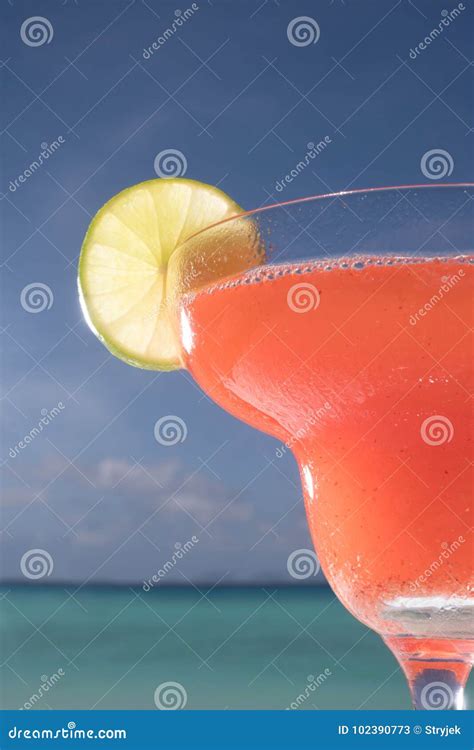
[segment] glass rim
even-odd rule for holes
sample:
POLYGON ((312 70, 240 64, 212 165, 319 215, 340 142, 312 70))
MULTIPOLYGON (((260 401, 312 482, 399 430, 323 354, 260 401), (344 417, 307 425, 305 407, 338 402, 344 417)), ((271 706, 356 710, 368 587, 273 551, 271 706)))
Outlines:
POLYGON ((342 198, 347 196, 350 197, 363 194, 376 195, 391 191, 410 190, 433 190, 474 188, 474 182, 461 182, 457 183, 427 183, 396 185, 364 188, 358 188, 328 193, 316 194, 274 203, 245 211, 210 224, 187 237, 182 244, 184 244, 194 238, 201 235, 210 230, 217 227, 239 219, 247 218, 265 213, 266 212, 285 207, 304 204, 318 201, 342 198))

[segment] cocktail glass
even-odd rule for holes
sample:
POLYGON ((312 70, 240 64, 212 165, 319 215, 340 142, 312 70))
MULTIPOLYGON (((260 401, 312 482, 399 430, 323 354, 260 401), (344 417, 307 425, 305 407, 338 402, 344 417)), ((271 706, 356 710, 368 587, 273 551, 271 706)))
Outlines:
POLYGON ((292 450, 299 465, 310 532, 323 570, 336 595, 353 615, 381 635, 405 671, 415 708, 461 709, 464 705, 463 689, 471 667, 473 651, 472 508, 471 500, 473 428, 469 403, 473 374, 473 184, 450 185, 435 184, 349 191, 268 206, 210 227, 187 241, 211 268, 217 256, 231 252, 236 242, 254 241, 256 225, 266 250, 266 264, 182 296, 177 317, 184 364, 205 392, 230 413, 273 436, 292 450))

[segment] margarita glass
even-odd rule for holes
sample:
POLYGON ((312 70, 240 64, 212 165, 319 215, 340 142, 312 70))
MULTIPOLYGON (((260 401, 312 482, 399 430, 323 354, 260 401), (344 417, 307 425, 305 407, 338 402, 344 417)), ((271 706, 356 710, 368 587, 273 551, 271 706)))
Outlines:
POLYGON ((324 573, 337 596, 353 615, 380 634, 400 663, 408 679, 415 708, 461 709, 473 653, 472 503, 472 451, 473 429, 469 404, 473 375, 473 185, 431 185, 350 191, 282 203, 222 221, 187 239, 188 255, 212 246, 214 255, 225 255, 247 222, 252 233, 257 225, 266 253, 265 263, 180 296, 176 318, 182 351, 182 363, 208 395, 229 412, 292 448, 300 470, 310 531, 324 573))

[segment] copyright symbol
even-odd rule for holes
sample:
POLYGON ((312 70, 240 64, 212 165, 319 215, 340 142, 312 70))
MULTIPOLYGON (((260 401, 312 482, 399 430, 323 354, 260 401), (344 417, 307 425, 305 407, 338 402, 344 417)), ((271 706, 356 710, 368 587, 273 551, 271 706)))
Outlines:
POLYGON ((413 728, 413 730, 414 734, 418 735, 422 733, 422 727, 419 725, 415 725, 413 728))

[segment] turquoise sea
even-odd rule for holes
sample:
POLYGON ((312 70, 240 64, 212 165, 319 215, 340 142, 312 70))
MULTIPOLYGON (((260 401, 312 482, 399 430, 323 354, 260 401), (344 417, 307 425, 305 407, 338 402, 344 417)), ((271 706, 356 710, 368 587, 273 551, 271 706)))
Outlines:
POLYGON ((408 692, 395 660, 378 637, 350 616, 327 588, 223 588, 200 590, 193 588, 163 588, 145 593, 141 588, 89 588, 32 586, 1 589, 0 614, 2 663, 1 674, 1 708, 74 709, 156 709, 155 694, 166 700, 185 702, 185 709, 284 709, 291 704, 299 710, 332 709, 400 709, 409 707, 408 692), (169 682, 178 684, 167 688, 156 689, 169 682))

